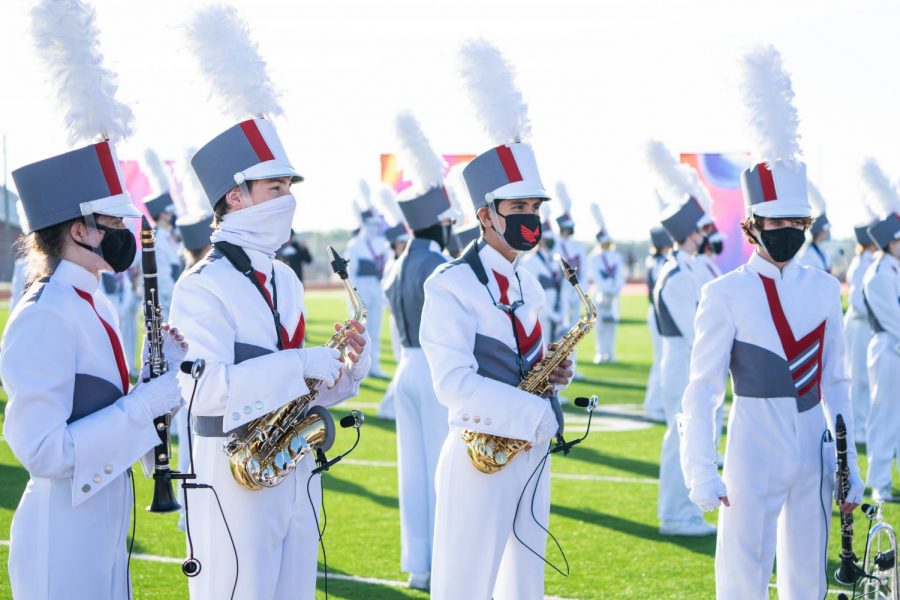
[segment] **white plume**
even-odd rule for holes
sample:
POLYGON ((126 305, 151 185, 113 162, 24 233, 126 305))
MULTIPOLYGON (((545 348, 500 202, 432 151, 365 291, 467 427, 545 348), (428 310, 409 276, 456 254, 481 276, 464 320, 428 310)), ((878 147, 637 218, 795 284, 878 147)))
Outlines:
POLYGON ((360 210, 366 210, 372 206, 371 194, 371 190, 369 185, 365 179, 360 178, 358 182, 360 197, 360 206, 363 208, 360 210))
POLYGON ((662 196, 666 204, 681 202, 686 194, 695 197, 708 214, 712 201, 707 189, 701 182, 697 173, 692 166, 678 161, 661 141, 651 140, 645 144, 645 156, 656 180, 657 188, 657 194, 662 196))
POLYGON ((527 105, 515 82, 515 69, 496 47, 482 38, 466 42, 459 51, 461 75, 478 118, 489 138, 497 145, 529 140, 531 133, 531 127, 527 112, 527 105))
POLYGON ((900 200, 896 189, 892 184, 889 178, 874 158, 866 158, 863 163, 861 169, 861 177, 872 201, 872 208, 880 217, 900 210, 900 200))
POLYGON ((403 111, 396 116, 396 132, 400 142, 401 156, 405 167, 409 168, 409 179, 418 184, 425 191, 443 184, 445 170, 447 166, 442 156, 434 150, 421 128, 420 124, 411 112, 403 111))
POLYGON ((658 213, 661 214, 665 212, 667 204, 663 197, 657 189, 654 189, 654 193, 655 201, 658 213))
POLYGON ((184 208, 184 214, 179 216, 180 219, 188 218, 192 222, 198 221, 203 217, 208 216, 212 211, 205 192, 191 165, 191 160, 198 150, 194 147, 190 147, 185 152, 183 167, 182 188, 182 197, 184 208))
POLYGON ((445 187, 452 207, 461 217, 459 222, 454 226, 458 229, 475 220, 474 209, 462 173, 466 163, 458 163, 450 168, 445 178, 445 187))
POLYGON ((251 39, 248 26, 233 7, 220 4, 202 8, 195 13, 187 28, 189 48, 198 61, 201 71, 211 85, 211 95, 220 100, 227 115, 235 119, 243 119, 250 115, 274 117, 283 113, 278 92, 268 75, 265 61, 259 53, 257 43, 251 39))
POLYGON ((115 98, 117 87, 117 75, 103 66, 103 56, 99 48, 95 10, 80 0, 42 0, 31 10, 31 31, 38 55, 49 71, 58 102, 65 113, 66 127, 70 144, 95 140, 101 136, 115 142, 132 134, 133 113, 130 108, 115 98))
POLYGON ((802 153, 799 143, 799 116, 793 103, 794 95, 790 76, 785 70, 780 52, 773 45, 762 45, 742 56, 739 87, 742 95, 749 125, 753 133, 754 141, 753 154, 757 162, 798 159, 802 153))
POLYGON ((143 169, 151 184, 152 194, 157 195, 170 191, 170 184, 166 165, 161 160, 155 151, 151 148, 147 148, 144 153, 143 160, 143 169))
POLYGON ((601 210, 599 206, 596 202, 591 202, 591 212, 597 226, 600 231, 606 231, 606 227, 604 218, 601 210))
POLYGON ((557 198, 559 201, 561 209, 560 214, 571 214, 572 206, 572 200, 564 183, 562 182, 557 182, 556 186, 557 198))
POLYGON ((808 193, 808 197, 812 210, 813 216, 820 216, 826 212, 826 203, 824 198, 819 190, 810 179, 807 181, 808 193))
POLYGON ((379 193, 378 198, 382 214, 389 216, 388 220, 391 225, 395 225, 401 223, 405 223, 405 219, 397 201, 397 196, 393 189, 386 184, 382 184, 379 189, 379 193))
POLYGON ((542 223, 546 223, 551 221, 551 214, 550 207, 548 202, 542 202, 539 208, 541 221, 542 223))

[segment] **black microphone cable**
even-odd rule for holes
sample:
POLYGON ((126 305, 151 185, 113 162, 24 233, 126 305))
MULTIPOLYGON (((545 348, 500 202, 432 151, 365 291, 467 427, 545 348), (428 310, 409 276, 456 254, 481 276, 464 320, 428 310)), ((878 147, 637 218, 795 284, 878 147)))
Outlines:
POLYGON ((326 600, 328 599, 328 575, 327 558, 324 540, 324 535, 327 522, 327 515, 325 507, 324 481, 320 476, 320 500, 322 515, 322 522, 320 526, 318 513, 311 494, 310 484, 314 476, 330 469, 330 467, 339 462, 356 449, 361 437, 360 428, 364 422, 364 416, 359 410, 352 410, 350 414, 343 417, 340 421, 341 428, 355 427, 356 433, 356 439, 350 448, 333 459, 329 460, 321 448, 316 448, 316 467, 311 472, 307 480, 306 489, 309 502, 313 514, 318 536, 318 540, 323 558, 324 591, 326 600))
POLYGON ((187 409, 187 444, 189 456, 189 474, 173 473, 173 478, 182 479, 182 484, 185 518, 185 527, 189 550, 189 556, 182 564, 182 573, 189 578, 199 575, 203 565, 194 555, 194 547, 191 533, 188 494, 188 490, 199 489, 208 489, 212 491, 229 538, 235 559, 235 576, 231 595, 231 599, 234 599, 239 578, 239 558, 235 542, 218 494, 214 486, 210 484, 191 483, 187 480, 196 478, 192 439, 192 408, 200 378, 205 368, 205 362, 202 358, 191 362, 186 361, 181 363, 180 368, 183 373, 190 374, 194 383, 187 409))
POLYGON ((130 480, 132 495, 132 523, 131 538, 129 542, 126 569, 126 583, 128 595, 128 599, 132 597, 132 592, 130 576, 130 565, 132 557, 133 548, 136 535, 136 494, 134 476, 131 468, 129 468, 126 472, 130 480))
POLYGON ((568 454, 572 447, 584 440, 589 435, 593 411, 597 404, 597 396, 589 398, 579 398, 575 399, 575 405, 583 408, 587 408, 589 417, 584 435, 567 443, 560 433, 557 437, 557 443, 549 447, 538 464, 527 479, 518 499, 514 515, 513 528, 513 533, 515 537, 526 549, 539 558, 563 577, 567 577, 570 573, 570 566, 565 553, 560 543, 553 533, 539 521, 535 513, 535 505, 536 495, 545 466, 551 453, 562 452, 564 456, 568 454), (532 479, 537 475, 529 506, 533 522, 550 537, 562 557, 565 564, 565 573, 553 563, 548 561, 546 557, 535 550, 520 537, 516 527, 522 500, 532 479))

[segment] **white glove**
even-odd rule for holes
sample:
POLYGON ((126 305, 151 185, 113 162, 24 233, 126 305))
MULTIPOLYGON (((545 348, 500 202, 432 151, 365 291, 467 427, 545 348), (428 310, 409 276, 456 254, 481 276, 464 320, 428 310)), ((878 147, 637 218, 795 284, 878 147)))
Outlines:
MULTIPOLYGON (((177 329, 168 325, 164 325, 164 335, 162 348, 162 352, 168 367, 168 371, 178 371, 188 349, 188 343, 184 340, 182 335, 177 329)), ((141 379, 145 380, 149 378, 149 344, 147 338, 145 337, 142 353, 142 363, 141 379)))
MULTIPOLYGON (((858 471, 853 470, 850 475, 850 488, 846 498, 845 497, 845 502, 849 504, 858 504, 862 503, 865 486, 859 475, 858 471)), ((835 499, 837 500, 838 489, 836 485, 835 488, 835 499)))
POLYGON ((537 428, 535 438, 535 446, 542 446, 554 438, 559 430, 559 423, 553 410, 551 403, 547 400, 545 411, 537 428))
POLYGON ((337 349, 324 347, 311 347, 313 348, 297 349, 296 351, 299 355, 303 364, 303 377, 305 378, 321 380, 328 387, 332 387, 340 375, 341 366, 342 366, 340 353, 337 349))
POLYGON ((176 371, 172 370, 157 378, 138 384, 133 391, 126 396, 126 401, 142 404, 151 417, 155 418, 171 412, 175 412, 183 403, 180 385, 176 376, 176 371))
POLYGON ((716 510, 719 506, 721 502, 721 498, 727 496, 727 492, 726 487, 722 479, 717 475, 715 478, 694 486, 690 490, 689 497, 692 502, 705 512, 716 510))

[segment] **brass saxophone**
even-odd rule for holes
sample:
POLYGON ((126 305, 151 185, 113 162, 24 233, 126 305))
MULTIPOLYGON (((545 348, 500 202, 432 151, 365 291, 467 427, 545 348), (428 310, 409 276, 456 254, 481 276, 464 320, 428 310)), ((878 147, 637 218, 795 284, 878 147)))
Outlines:
MULTIPOLYGON (((310 391, 278 409, 250 423, 246 432, 241 435, 232 434, 225 443, 224 449, 229 458, 231 472, 236 482, 248 490, 258 490, 277 486, 293 471, 304 457, 318 447, 328 450, 323 444, 330 445, 334 434, 334 424, 327 410, 315 407, 307 412, 307 407, 318 395, 321 381, 307 378, 305 382, 310 391)), ((347 272, 347 262, 330 245, 328 249, 333 271, 339 276, 349 296, 353 309, 353 318, 363 324, 366 318, 366 308, 357 291, 350 283, 347 272)), ((323 346, 344 351, 348 342, 348 333, 353 327, 348 319, 323 346)))
MULTIPOLYGON (((535 365, 517 387, 522 390, 538 396, 546 397, 553 391, 553 385, 549 379, 553 371, 570 355, 577 345, 592 329, 598 318, 596 309, 591 299, 580 286, 576 270, 560 257, 564 275, 577 293, 585 310, 581 318, 547 353, 543 360, 535 365)), ((531 444, 527 441, 488 434, 470 430, 462 430, 461 437, 466 444, 467 453, 473 466, 483 473, 491 474, 503 469, 520 451, 531 449, 531 444)))

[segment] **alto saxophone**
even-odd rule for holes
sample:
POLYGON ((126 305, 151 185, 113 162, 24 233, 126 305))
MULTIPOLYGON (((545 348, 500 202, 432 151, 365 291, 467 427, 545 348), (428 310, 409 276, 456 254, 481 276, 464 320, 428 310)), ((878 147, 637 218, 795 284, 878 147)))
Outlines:
MULTIPOLYGON (((309 392, 278 409, 250 423, 246 432, 240 435, 232 434, 225 443, 224 449, 229 458, 230 468, 235 481, 241 486, 249 490, 258 490, 277 486, 293 471, 304 457, 318 447, 327 450, 322 444, 330 445, 334 430, 333 420, 327 410, 307 409, 310 403, 318 396, 321 380, 306 378, 305 382, 309 392)), ((347 262, 330 245, 328 249, 333 271, 339 276, 348 294, 353 307, 353 318, 363 324, 366 318, 366 308, 357 291, 350 283, 347 272, 347 262)), ((348 342, 348 334, 353 328, 348 319, 323 346, 344 351, 348 342)))
MULTIPOLYGON (((574 350, 579 342, 590 332, 598 318, 596 309, 591 299, 580 286, 576 271, 564 259, 560 258, 565 277, 575 290, 584 308, 584 312, 580 320, 549 350, 544 358, 533 367, 517 387, 521 390, 538 396, 547 397, 553 390, 553 384, 550 380, 551 374, 574 350)), ((483 473, 491 474, 503 469, 520 451, 531 449, 531 444, 527 441, 483 433, 471 430, 462 430, 461 437, 466 444, 467 453, 473 466, 483 473)))

